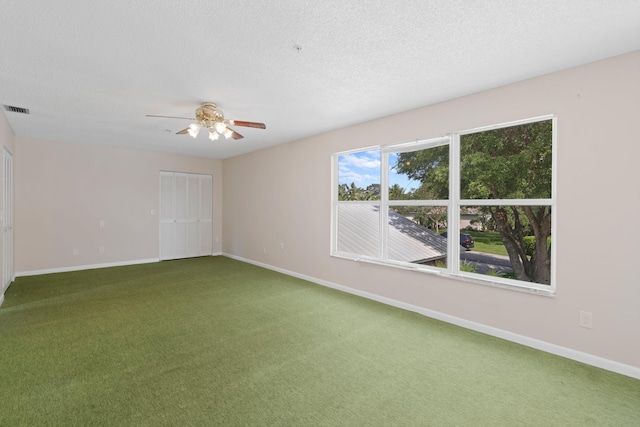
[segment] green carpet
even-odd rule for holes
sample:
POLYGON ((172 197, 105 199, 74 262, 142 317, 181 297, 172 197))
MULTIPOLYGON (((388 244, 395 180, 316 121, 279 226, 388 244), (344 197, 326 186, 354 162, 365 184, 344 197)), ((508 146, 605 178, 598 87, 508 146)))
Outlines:
POLYGON ((371 426, 519 426, 640 426, 640 381, 464 329, 227 258, 213 257, 19 278, 7 291, 5 304, 0 309, 0 426, 198 426, 202 425, 371 426))

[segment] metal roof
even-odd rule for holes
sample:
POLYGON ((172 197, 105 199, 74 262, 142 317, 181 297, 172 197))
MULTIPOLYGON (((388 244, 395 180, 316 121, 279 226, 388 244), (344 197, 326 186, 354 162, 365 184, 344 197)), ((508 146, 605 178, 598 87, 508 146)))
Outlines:
MULTIPOLYGON (((388 259, 414 263, 420 263, 444 258, 447 254, 447 239, 401 215, 389 208, 388 249, 388 259)), ((375 257, 379 257, 380 213, 379 206, 367 204, 342 204, 338 206, 337 223, 337 247, 338 251, 375 257)))

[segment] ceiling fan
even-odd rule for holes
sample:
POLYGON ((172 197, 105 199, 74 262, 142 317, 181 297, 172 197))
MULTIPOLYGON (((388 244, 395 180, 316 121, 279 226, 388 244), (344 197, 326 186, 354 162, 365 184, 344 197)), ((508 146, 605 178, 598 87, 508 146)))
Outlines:
POLYGON ((203 103, 201 107, 197 108, 195 112, 195 118, 155 115, 145 115, 148 117, 169 118, 191 120, 192 122, 188 127, 177 132, 177 134, 188 134, 194 138, 196 138, 201 129, 204 128, 209 130, 209 139, 213 140, 217 140, 220 135, 237 140, 244 137, 229 126, 237 126, 266 129, 266 125, 263 123, 225 119, 222 111, 213 103, 203 103))

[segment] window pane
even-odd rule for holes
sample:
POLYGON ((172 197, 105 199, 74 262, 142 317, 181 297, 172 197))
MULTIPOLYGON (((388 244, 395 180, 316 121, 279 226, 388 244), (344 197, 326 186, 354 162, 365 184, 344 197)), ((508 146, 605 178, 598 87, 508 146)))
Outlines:
POLYGON ((461 248, 460 261, 460 269, 464 271, 497 276, 529 282, 533 282, 546 285, 550 284, 551 264, 551 206, 483 206, 481 207, 465 207, 461 210, 460 239, 461 248), (539 230, 538 237, 534 233, 535 229, 539 230))
POLYGON ((405 169, 403 169, 404 173, 401 173, 398 167, 398 153, 389 153, 388 156, 389 172, 388 176, 389 184, 389 200, 403 200, 410 199, 417 189, 421 186, 420 182, 409 177, 405 169))
POLYGON ((337 207, 337 251, 374 257, 380 257, 380 206, 362 203, 358 204, 339 204, 337 207))
POLYGON ((344 154, 338 156, 338 200, 380 200, 380 195, 381 169, 380 154, 380 150, 373 150, 344 154))
POLYGON ((389 200, 447 200, 449 195, 449 144, 415 151, 405 152, 389 153, 389 200))
POLYGON ((447 239, 439 235, 439 230, 446 226, 447 218, 447 208, 442 206, 395 206, 389 210, 388 225, 388 256, 391 260, 422 264, 433 265, 444 268, 446 267, 447 246, 447 239))
POLYGON ((461 199, 538 199, 551 198, 552 166, 552 120, 537 122, 491 130, 461 136, 460 159, 461 199))

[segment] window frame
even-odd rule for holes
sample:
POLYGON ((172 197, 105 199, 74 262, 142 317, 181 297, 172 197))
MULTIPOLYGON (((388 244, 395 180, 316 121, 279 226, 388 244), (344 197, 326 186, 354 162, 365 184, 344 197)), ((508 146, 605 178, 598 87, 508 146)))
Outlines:
POLYGON ((551 296, 556 294, 556 257, 557 199, 556 195, 557 175, 557 117, 552 114, 512 121, 454 132, 444 135, 407 142, 360 148, 332 154, 332 186, 331 245, 330 256, 367 262, 423 272, 475 283, 551 296), (393 260, 388 258, 388 209, 394 206, 447 206, 447 228, 450 236, 457 236, 462 231, 460 227, 460 212, 463 207, 474 206, 526 206, 551 206, 551 251, 550 284, 548 285, 462 271, 460 267, 460 246, 457 239, 448 239, 447 262, 445 268, 393 260), (461 199, 460 186, 461 136, 548 120, 552 121, 551 197, 546 199, 461 199), (449 144, 449 189, 448 200, 389 200, 389 154, 421 150, 449 144), (337 245, 338 237, 337 217, 340 204, 367 204, 380 206, 380 228, 379 257, 374 257, 338 251, 337 245), (337 191, 339 183, 339 171, 338 160, 340 156, 368 151, 380 151, 380 200, 362 201, 339 201, 337 191))

